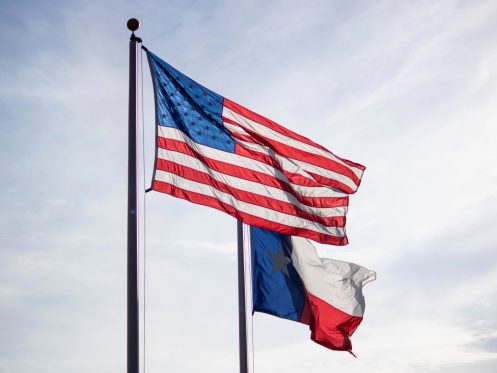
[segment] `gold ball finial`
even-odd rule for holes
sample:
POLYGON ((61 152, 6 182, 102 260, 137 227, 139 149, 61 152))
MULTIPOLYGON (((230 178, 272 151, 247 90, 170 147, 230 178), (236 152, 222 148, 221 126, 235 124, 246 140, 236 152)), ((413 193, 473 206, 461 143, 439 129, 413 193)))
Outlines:
POLYGON ((139 21, 137 19, 133 18, 132 18, 127 21, 127 27, 130 31, 134 32, 135 31, 139 28, 139 21))

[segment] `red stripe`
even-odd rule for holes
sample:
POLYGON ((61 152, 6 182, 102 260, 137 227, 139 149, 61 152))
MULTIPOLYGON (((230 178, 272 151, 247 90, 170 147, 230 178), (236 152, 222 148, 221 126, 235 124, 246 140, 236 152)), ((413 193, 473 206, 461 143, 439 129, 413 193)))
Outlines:
MULTIPOLYGON (((268 147, 274 150, 277 154, 314 165, 346 176, 352 180, 356 186, 359 186, 361 180, 350 168, 339 163, 324 156, 308 152, 274 140, 263 136, 248 128, 241 126, 250 135, 239 134, 235 132, 231 132, 232 137, 237 138, 243 141, 249 142, 268 147)), ((231 123, 236 123, 229 119, 223 118, 223 121, 231 123)), ((346 188, 350 190, 350 186, 346 188)))
MULTIPOLYGON (((295 184, 304 185, 303 181, 312 180, 320 187, 331 187, 336 189, 341 192, 349 194, 353 194, 356 190, 345 184, 336 179, 334 179, 309 171, 304 168, 304 170, 312 179, 305 178, 304 176, 297 174, 291 174, 295 179, 301 182, 294 182, 295 184)), ((235 144, 235 151, 236 153, 262 162, 272 158, 265 154, 245 148, 240 144, 235 144)), ((231 135, 235 138, 240 138, 240 136, 233 134, 231 135)), ((254 141, 249 141, 252 143, 257 143, 254 141)), ((277 161, 273 160, 273 162, 277 164, 277 161)), ((240 140, 245 141, 245 138, 240 140)), ((288 172, 284 171, 286 173, 288 172)))
POLYGON ((309 325, 311 332, 311 339, 317 343, 322 345, 330 349, 335 350, 351 351, 352 347, 350 337, 361 323, 363 317, 352 316, 336 308, 312 294, 306 293, 307 299, 304 308, 306 312, 302 312, 301 322, 309 325))
POLYGON ((345 193, 353 194, 356 190, 353 189, 349 186, 340 182, 340 181, 326 177, 322 175, 318 174, 308 171, 308 174, 312 176, 318 183, 332 187, 337 189, 345 193))
POLYGON ((327 151, 325 148, 315 143, 311 140, 292 131, 267 118, 260 115, 224 97, 223 106, 249 119, 284 135, 291 138, 309 145, 315 146, 322 149, 327 151))
POLYGON ((354 167, 364 171, 365 167, 359 164, 337 156, 324 147, 303 136, 300 135, 282 126, 277 123, 254 112, 228 99, 224 98, 223 102, 223 106, 249 119, 288 137, 306 144, 311 145, 327 152, 333 155, 347 164, 352 167, 354 167))
MULTIPOLYGON (((307 171, 308 177, 296 173, 292 173, 288 171, 283 169, 281 165, 275 160, 269 156, 265 154, 246 148, 239 144, 235 144, 235 153, 238 155, 258 161, 269 165, 277 169, 285 175, 291 183, 303 186, 312 187, 330 187, 316 181, 307 171)), ((337 190, 337 192, 342 192, 341 190, 337 190)))
POLYGON ((308 238, 321 243, 336 245, 346 245, 348 241, 346 236, 340 237, 320 233, 307 229, 288 226, 283 224, 270 221, 248 214, 242 212, 229 205, 209 196, 184 190, 176 186, 166 183, 154 180, 152 189, 156 191, 168 194, 178 198, 184 199, 194 203, 199 204, 220 210, 232 216, 246 224, 278 232, 284 234, 300 236, 308 238))
POLYGON ((215 179, 209 175, 200 171, 165 160, 158 158, 156 168, 160 170, 173 173, 189 180, 207 185, 220 191, 234 196, 237 200, 259 206, 279 212, 291 215, 317 223, 329 227, 345 227, 345 216, 329 217, 321 217, 301 210, 295 205, 291 203, 264 196, 230 186, 215 179))
POLYGON ((316 197, 302 196, 297 192, 286 182, 277 178, 264 173, 248 169, 228 163, 212 159, 204 156, 192 149, 185 143, 181 141, 159 137, 158 140, 158 147, 165 150, 175 151, 184 154, 188 155, 200 160, 210 168, 221 173, 237 177, 280 189, 292 195, 300 202, 306 205, 314 207, 340 207, 348 205, 348 197, 316 197))

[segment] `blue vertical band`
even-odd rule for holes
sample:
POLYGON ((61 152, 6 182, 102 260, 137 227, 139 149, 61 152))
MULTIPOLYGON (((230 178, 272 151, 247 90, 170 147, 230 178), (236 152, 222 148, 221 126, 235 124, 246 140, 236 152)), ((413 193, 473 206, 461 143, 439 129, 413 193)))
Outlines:
POLYGON ((291 257, 292 249, 290 237, 285 235, 255 227, 251 227, 252 268, 253 282, 253 310, 266 313, 283 318, 296 321, 300 320, 304 305, 305 297, 304 289, 300 277, 291 262, 291 257))

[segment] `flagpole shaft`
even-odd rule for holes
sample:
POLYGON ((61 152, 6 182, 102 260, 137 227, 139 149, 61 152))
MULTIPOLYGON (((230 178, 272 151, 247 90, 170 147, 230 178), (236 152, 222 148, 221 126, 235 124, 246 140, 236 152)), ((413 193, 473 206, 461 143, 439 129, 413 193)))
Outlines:
POLYGON ((238 288, 239 310, 239 351, 240 369, 240 373, 248 373, 247 345, 246 314, 245 284, 244 258, 243 239, 243 223, 237 220, 238 255, 238 288))
MULTIPOLYGON (((132 32, 129 44, 129 97, 128 168, 128 197, 127 220, 127 373, 139 373, 139 310, 138 287, 138 236, 137 213, 137 185, 136 140, 136 96, 136 45, 139 40, 132 32)), ((131 31, 135 31, 138 27, 138 21, 136 21, 136 28, 134 28, 135 24, 130 25, 131 19, 128 23, 128 27, 131 31)))

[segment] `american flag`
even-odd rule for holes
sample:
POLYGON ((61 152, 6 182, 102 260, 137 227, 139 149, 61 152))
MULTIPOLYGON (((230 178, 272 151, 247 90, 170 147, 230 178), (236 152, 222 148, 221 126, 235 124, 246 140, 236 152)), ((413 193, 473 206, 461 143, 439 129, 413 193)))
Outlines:
POLYGON ((323 243, 342 245, 348 244, 345 229, 345 220, 350 194, 354 193, 359 186, 365 167, 337 156, 323 147, 304 137, 209 90, 178 71, 152 53, 147 51, 155 93, 157 140, 155 169, 151 189, 226 212, 246 224, 286 234, 305 237, 323 243))

